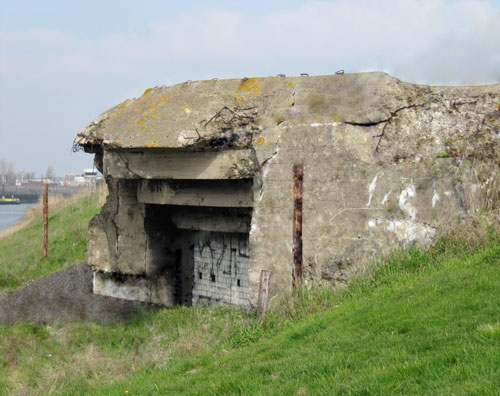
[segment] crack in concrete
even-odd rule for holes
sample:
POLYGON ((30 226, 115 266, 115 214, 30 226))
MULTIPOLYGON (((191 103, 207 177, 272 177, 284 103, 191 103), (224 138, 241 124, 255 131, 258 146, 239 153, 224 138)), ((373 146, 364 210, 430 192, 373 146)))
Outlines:
POLYGON ((350 121, 343 121, 344 124, 356 126, 367 127, 372 127, 377 125, 384 124, 382 131, 379 135, 372 136, 379 138, 375 147, 374 152, 377 153, 382 139, 384 136, 387 127, 393 119, 395 117, 399 114, 398 113, 404 110, 425 106, 425 102, 420 104, 412 104, 402 107, 390 112, 390 116, 386 118, 376 122, 368 123, 361 123, 350 121))

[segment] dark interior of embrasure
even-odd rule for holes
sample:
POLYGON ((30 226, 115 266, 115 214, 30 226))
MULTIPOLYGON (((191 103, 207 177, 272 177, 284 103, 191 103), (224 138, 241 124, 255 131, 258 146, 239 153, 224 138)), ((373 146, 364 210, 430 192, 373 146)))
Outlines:
POLYGON ((221 302, 242 306, 248 305, 248 265, 249 253, 248 242, 252 208, 247 206, 240 207, 224 206, 224 198, 215 203, 221 206, 203 206, 203 191, 222 191, 228 193, 233 190, 236 195, 243 187, 247 191, 251 191, 252 179, 246 180, 225 180, 209 181, 205 180, 145 181, 152 194, 150 201, 160 201, 154 196, 161 193, 160 184, 168 184, 170 190, 179 193, 175 204, 145 203, 144 227, 146 235, 146 276, 150 279, 164 278, 165 284, 170 285, 168 293, 172 294, 169 299, 175 305, 210 304, 221 302), (182 193, 187 191, 190 198, 199 188, 201 192, 198 202, 202 205, 194 205, 191 199, 186 199, 191 205, 180 205, 182 193))

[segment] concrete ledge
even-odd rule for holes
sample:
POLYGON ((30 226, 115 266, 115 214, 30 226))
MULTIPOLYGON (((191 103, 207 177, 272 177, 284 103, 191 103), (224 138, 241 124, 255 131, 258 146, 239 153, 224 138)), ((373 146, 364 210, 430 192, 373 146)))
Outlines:
POLYGON ((104 175, 116 178, 131 179, 200 179, 204 180, 219 179, 244 179, 253 177, 256 167, 252 150, 237 150, 214 152, 187 152, 165 151, 143 153, 111 151, 105 150, 103 159, 104 175))
POLYGON ((138 202, 150 204, 160 204, 190 206, 231 207, 244 207, 251 208, 253 204, 253 186, 251 178, 242 180, 222 181, 215 181, 205 182, 199 181, 195 184, 184 181, 180 184, 177 181, 173 182, 166 180, 141 180, 139 184, 137 198, 138 202))
POLYGON ((107 273, 96 271, 93 275, 93 290, 94 294, 128 300, 159 304, 169 307, 175 306, 173 295, 173 287, 167 283, 166 279, 159 278, 155 279, 151 279, 141 276, 126 275, 114 273, 107 273))

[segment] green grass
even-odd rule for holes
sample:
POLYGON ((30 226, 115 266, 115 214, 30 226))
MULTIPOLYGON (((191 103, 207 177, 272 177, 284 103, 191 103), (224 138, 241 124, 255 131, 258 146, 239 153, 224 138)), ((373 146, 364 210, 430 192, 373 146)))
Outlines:
POLYGON ((57 204, 49 209, 49 243, 48 258, 44 259, 42 253, 43 224, 40 207, 32 212, 33 218, 28 226, 21 229, 11 235, 0 238, 0 291, 15 288, 32 280, 86 260, 86 236, 89 219, 98 212, 102 203, 104 194, 103 189, 65 200, 58 200, 57 204))
POLYGON ((125 395, 455 395, 496 395, 500 385, 500 286, 500 233, 490 232, 479 238, 467 239, 464 233, 442 239, 432 248, 426 251, 415 248, 395 253, 377 266, 370 276, 353 282, 348 288, 336 292, 326 289, 302 290, 269 313, 262 324, 251 315, 228 309, 184 308, 144 312, 129 323, 106 326, 89 323, 68 324, 52 327, 21 324, 0 327, 0 394, 125 395))
POLYGON ((440 158, 449 158, 453 156, 447 151, 441 151, 437 153, 437 157, 440 158))
POLYGON ((398 260, 384 264, 371 280, 358 283, 352 290, 339 297, 338 304, 324 311, 276 325, 277 318, 272 316, 268 337, 260 331, 254 341, 244 336, 241 347, 234 347, 234 340, 228 340, 234 349, 226 353, 207 353, 179 359, 162 370, 147 368, 111 385, 96 384, 90 387, 83 382, 71 387, 65 394, 78 395, 123 395, 126 389, 129 395, 167 394, 180 395, 281 395, 303 394, 324 395, 409 395, 496 395, 500 386, 500 340, 499 336, 500 308, 499 278, 500 248, 497 239, 495 244, 473 253, 462 252, 458 257, 447 257, 443 262, 435 261, 433 255, 413 248, 398 260))

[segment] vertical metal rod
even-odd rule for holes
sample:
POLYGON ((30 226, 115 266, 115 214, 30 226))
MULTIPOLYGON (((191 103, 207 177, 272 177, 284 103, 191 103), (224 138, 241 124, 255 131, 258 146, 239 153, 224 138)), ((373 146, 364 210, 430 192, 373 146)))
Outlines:
POLYGON ((48 183, 44 183, 43 192, 43 257, 46 258, 48 254, 48 183))
POLYGON ((302 233, 303 211, 303 184, 304 168, 303 164, 295 164, 293 167, 293 193, 294 199, 293 222, 293 258, 294 262, 293 275, 293 284, 295 288, 301 283, 302 279, 303 262, 302 253, 302 233))

